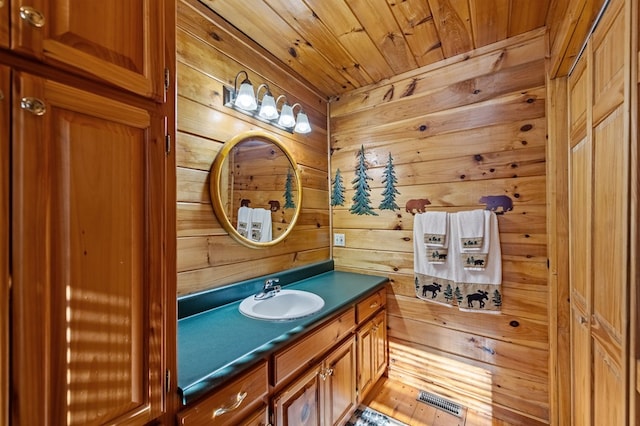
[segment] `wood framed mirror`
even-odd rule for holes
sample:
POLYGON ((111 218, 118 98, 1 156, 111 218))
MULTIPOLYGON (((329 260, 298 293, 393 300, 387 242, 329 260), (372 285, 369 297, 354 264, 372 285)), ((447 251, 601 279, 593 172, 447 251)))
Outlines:
POLYGON ((263 131, 242 132, 226 142, 216 157, 211 169, 210 180, 210 193, 214 212, 224 229, 238 242, 248 247, 257 248, 272 246, 282 241, 292 230, 297 220, 301 209, 302 193, 301 179, 297 164, 288 150, 275 136, 263 131))

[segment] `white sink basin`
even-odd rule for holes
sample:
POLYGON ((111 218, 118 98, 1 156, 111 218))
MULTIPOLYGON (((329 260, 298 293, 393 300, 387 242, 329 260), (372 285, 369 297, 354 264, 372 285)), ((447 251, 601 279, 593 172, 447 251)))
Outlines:
POLYGON ((253 295, 246 298, 241 302, 239 308, 240 312, 246 316, 257 319, 277 321, 290 320, 298 319, 318 312, 324 305, 324 300, 319 296, 310 292, 298 290, 291 290, 283 289, 274 296, 263 300, 255 300, 253 295))

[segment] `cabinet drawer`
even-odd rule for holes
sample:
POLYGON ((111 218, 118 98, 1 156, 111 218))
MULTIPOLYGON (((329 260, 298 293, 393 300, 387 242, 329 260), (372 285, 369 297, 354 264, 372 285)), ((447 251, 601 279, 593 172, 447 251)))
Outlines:
POLYGON ((362 323, 365 320, 380 308, 386 304, 386 288, 383 287, 379 290, 360 302, 356 305, 357 319, 358 324, 362 323))
POLYGON ((355 312, 353 307, 348 310, 304 337, 300 340, 274 355, 274 386, 277 386, 302 368, 310 366, 319 357, 345 337, 355 329, 355 312))
POLYGON ((268 393, 267 362, 263 360, 259 365, 224 386, 202 401, 181 411, 178 415, 179 425, 201 425, 205 424, 216 425, 233 425, 240 424, 240 420, 257 407, 268 393))

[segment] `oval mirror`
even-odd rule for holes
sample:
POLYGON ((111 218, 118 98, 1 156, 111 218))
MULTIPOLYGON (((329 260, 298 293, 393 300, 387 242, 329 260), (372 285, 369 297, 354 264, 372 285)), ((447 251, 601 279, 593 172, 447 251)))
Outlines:
POLYGON ((283 240, 293 229, 301 208, 302 187, 298 167, 288 150, 278 139, 268 133, 260 131, 252 131, 239 134, 224 144, 213 163, 210 178, 210 193, 214 211, 223 228, 235 239, 243 245, 254 248, 273 246, 283 240))

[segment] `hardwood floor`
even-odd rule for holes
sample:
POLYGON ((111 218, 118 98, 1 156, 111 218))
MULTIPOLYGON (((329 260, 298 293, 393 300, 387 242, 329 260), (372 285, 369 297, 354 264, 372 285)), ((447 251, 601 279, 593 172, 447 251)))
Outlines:
POLYGON ((505 425, 507 424, 496 419, 491 419, 481 413, 465 408, 461 418, 441 410, 437 409, 427 404, 417 401, 418 389, 400 382, 383 377, 376 385, 363 404, 411 426, 488 426, 505 425))
MULTIPOLYGON (((412 387, 391 379, 383 378, 376 385, 363 404, 411 426, 466 426, 466 421, 467 411, 465 407, 462 418, 456 416, 441 410, 435 408, 427 404, 417 401, 418 389, 412 387)), ((468 426, 477 426, 474 424, 468 426)))

